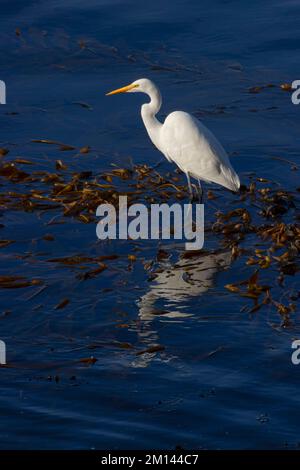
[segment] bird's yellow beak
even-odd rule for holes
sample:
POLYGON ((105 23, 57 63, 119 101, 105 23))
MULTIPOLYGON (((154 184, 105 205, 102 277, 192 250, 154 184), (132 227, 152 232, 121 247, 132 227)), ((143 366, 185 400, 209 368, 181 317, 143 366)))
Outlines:
POLYGON ((128 91, 139 86, 138 84, 131 84, 126 86, 125 86, 121 88, 116 89, 108 93, 106 93, 106 97, 107 96, 119 93, 123 93, 128 91))

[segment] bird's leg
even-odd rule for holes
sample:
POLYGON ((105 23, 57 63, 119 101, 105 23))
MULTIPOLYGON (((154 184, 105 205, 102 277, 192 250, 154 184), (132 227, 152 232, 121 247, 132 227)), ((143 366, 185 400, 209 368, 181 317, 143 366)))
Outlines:
POLYGON ((187 180, 188 184, 188 187, 190 195, 191 202, 192 200, 193 202, 193 195, 192 186, 190 181, 190 177, 187 171, 186 173, 187 180))
POLYGON ((199 191, 198 193, 199 197, 199 201, 201 205, 203 202, 203 191, 200 180, 198 177, 198 181, 199 191))
POLYGON ((191 185, 194 190, 193 197, 193 201, 196 201, 194 202, 198 201, 199 197, 199 192, 196 184, 192 183, 191 184, 191 185))

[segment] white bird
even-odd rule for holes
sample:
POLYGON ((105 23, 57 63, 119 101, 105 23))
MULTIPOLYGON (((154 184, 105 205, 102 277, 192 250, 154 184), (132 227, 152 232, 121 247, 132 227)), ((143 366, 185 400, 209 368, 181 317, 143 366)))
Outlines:
POLYGON ((160 91, 152 81, 148 79, 139 79, 130 84, 107 93, 107 96, 119 93, 128 92, 126 93, 141 92, 147 94, 150 98, 149 102, 142 105, 141 110, 141 116, 149 136, 154 145, 162 152, 169 162, 174 162, 186 175, 190 194, 193 198, 190 176, 198 180, 201 202, 203 193, 200 180, 216 183, 230 190, 237 192, 240 186, 240 181, 229 160, 227 153, 219 142, 211 132, 198 120, 188 113, 181 111, 176 111, 169 114, 163 124, 155 117, 161 107, 162 101, 160 91))

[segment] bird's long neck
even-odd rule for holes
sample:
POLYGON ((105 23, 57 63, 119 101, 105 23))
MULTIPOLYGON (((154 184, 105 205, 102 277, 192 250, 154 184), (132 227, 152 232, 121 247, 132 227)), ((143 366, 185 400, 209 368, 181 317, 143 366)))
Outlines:
POLYGON ((160 147, 159 143, 159 139, 160 129, 162 126, 161 122, 156 118, 156 115, 160 109, 162 101, 160 92, 157 87, 153 87, 153 89, 147 94, 150 98, 150 102, 143 104, 141 108, 141 116, 149 136, 152 141, 158 148, 160 147))

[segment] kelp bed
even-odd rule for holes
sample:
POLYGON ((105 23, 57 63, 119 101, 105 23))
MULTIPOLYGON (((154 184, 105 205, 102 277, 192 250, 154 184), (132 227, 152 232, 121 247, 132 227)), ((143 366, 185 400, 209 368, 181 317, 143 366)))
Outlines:
MULTIPOLYGON (((269 180, 252 175, 245 179, 238 195, 233 195, 217 187, 206 192, 206 204, 208 208, 205 227, 205 239, 213 243, 212 252, 222 249, 230 250, 233 265, 239 261, 238 269, 231 269, 231 282, 224 286, 224 291, 233 296, 239 296, 245 299, 241 308, 244 312, 253 313, 268 307, 276 310, 280 316, 282 327, 288 327, 296 314, 300 293, 296 281, 299 271, 300 235, 299 212, 299 188, 288 190, 269 180)), ((2 216, 0 230, 6 227, 6 214, 13 212, 48 214, 47 227, 48 233, 43 236, 44 240, 53 241, 55 236, 51 233, 51 226, 75 221, 79 224, 97 224, 95 213, 99 204, 106 203, 117 205, 119 195, 127 195, 129 204, 135 202, 153 203, 182 201, 187 203, 188 195, 184 177, 178 170, 163 173, 146 165, 132 165, 126 168, 112 166, 108 171, 98 174, 92 171, 74 172, 60 157, 54 162, 52 172, 35 168, 35 162, 25 158, 13 157, 5 147, 0 152, 0 208, 2 216)), ((126 255, 117 253, 91 256, 82 243, 82 253, 48 259, 47 262, 71 268, 78 267, 77 278, 84 281, 97 276, 111 267, 115 259, 126 255)), ((16 241, 1 237, 0 243, 2 262, 2 272, 0 278, 0 289, 18 289, 37 285, 39 290, 47 280, 38 277, 13 275, 5 269, 5 251, 16 241)), ((157 243, 157 253, 153 260, 142 260, 146 276, 154 278, 162 260, 171 259, 174 249, 161 249, 157 243)), ((37 140, 37 144, 58 145, 57 153, 71 150, 83 155, 90 152, 89 146, 77 150, 72 146, 45 140, 37 140)), ((181 252, 180 257, 197 259, 208 253, 207 246, 202 251, 181 252)), ((127 253, 129 265, 140 262, 138 254, 127 253)), ((57 301, 56 309, 63 309, 69 302, 68 298, 57 301)))

